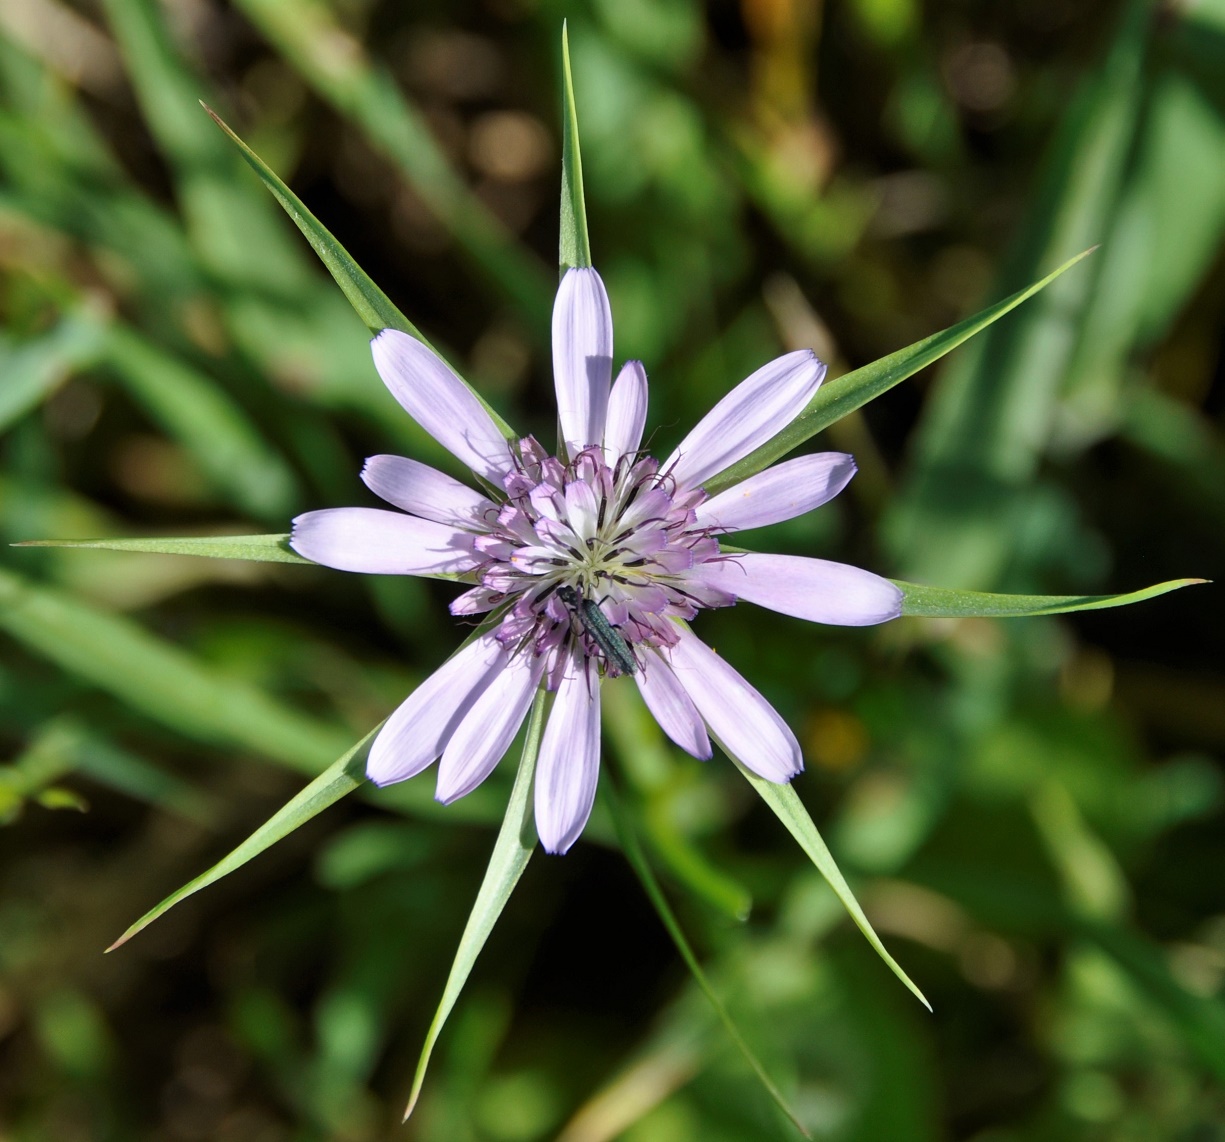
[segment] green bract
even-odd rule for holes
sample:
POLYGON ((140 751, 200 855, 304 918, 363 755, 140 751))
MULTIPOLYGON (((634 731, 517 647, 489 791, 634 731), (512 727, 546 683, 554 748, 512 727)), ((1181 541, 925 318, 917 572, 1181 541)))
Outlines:
MULTIPOLYGON (((8 572, 0 572, 0 622, 9 634, 163 723, 220 746, 252 749, 312 778, 307 786, 230 854, 147 912, 111 946, 118 947, 182 900, 231 872, 364 783, 364 761, 378 728, 350 747, 337 727, 280 704, 247 685, 158 642, 131 623, 8 572)), ((243 508, 264 520, 286 514, 298 493, 290 466, 251 427, 240 405, 114 319, 81 307, 8 359, 10 385, 0 396, 0 426, 15 420, 51 391, 74 362, 106 362, 151 416, 168 428, 243 508)), ((451 226, 461 244, 544 335, 549 294, 540 267, 520 251, 449 168, 414 113, 400 100, 388 75, 359 54, 320 55, 332 17, 313 3, 294 13, 270 0, 241 0, 240 6, 299 66, 328 100, 353 115, 451 226)), ((969 318, 823 385, 800 415, 772 439, 702 483, 712 496, 763 470, 801 444, 994 325, 1010 311, 1056 282, 1091 251, 1080 253, 1040 276, 1067 242, 1052 242, 1042 252, 1051 255, 1009 296, 969 318)), ((415 1073, 408 1111, 416 1104, 435 1045, 478 957, 536 847, 530 796, 550 700, 542 689, 534 699, 513 790, 415 1073)), ((154 118, 203 233, 220 217, 244 216, 247 192, 217 174, 226 163, 182 114, 186 93, 169 72, 166 52, 141 5, 112 1, 118 36, 140 64, 145 96, 174 91, 154 118)), ((428 346, 429 342, 277 175, 210 109, 210 115, 309 242, 370 334, 397 330, 428 346)), ((916 618, 1023 617, 1099 609, 1142 601, 1203 580, 1181 578, 1121 595, 1010 595, 894 581, 903 594, 902 614, 916 618)), ((884 946, 794 788, 765 780, 739 765, 752 788, 791 833, 883 962, 924 1005, 924 995, 884 946)), ((693 975, 769 1095, 802 1133, 801 1118, 771 1080, 699 965, 640 845, 628 810, 610 788, 607 803, 617 839, 693 975)), ((287 564, 310 563, 288 545, 286 534, 36 541, 28 546, 87 548, 287 564)), ((592 267, 568 35, 563 31, 562 169, 559 262, 562 269, 592 267)), ((730 916, 748 913, 748 891, 711 868, 657 824, 653 842, 674 877, 730 916)), ((229 283, 259 279, 241 245, 218 240, 207 272, 229 283)), ((255 328, 291 329, 292 319, 252 291, 245 314, 255 328)), ((928 455, 947 457, 967 440, 952 412, 928 455)), ((1120 59, 1111 72, 1120 86, 1134 77, 1134 60, 1120 59)), ((596 632, 605 645, 633 659, 610 626, 596 632)), ((1032 455, 999 478, 1004 492, 1016 485, 1032 455)), ((508 424, 476 393, 505 438, 518 439, 508 424)), ((1205 1050, 1220 1062, 1220 1035, 1204 1031, 1205 1050)), ((49 784, 42 791, 49 803, 71 803, 49 784)), ((470 814, 490 822, 488 803, 475 802, 470 814)), ((910 525, 933 506, 920 495, 910 525)), ((326 372, 334 383, 346 366, 333 361, 326 372)), ((429 798, 416 790, 399 794, 418 805, 429 798)), ((1087 924, 1087 936, 1105 943, 1109 937, 1087 924)), ((321 314, 333 303, 311 293, 321 314)), ((285 273, 293 273, 294 254, 284 253, 285 273)), ((254 353, 258 338, 248 330, 245 346, 254 353)), ((253 227, 268 223, 252 208, 253 227)), ((1050 813, 1051 829, 1068 825, 1050 813)))

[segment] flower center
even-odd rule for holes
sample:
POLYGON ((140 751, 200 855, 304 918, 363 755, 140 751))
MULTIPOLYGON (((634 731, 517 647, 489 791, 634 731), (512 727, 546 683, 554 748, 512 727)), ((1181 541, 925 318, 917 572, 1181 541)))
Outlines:
POLYGON ((483 561, 476 571, 479 586, 454 602, 453 613, 477 613, 506 605, 496 636, 504 645, 554 656, 559 667, 563 650, 576 647, 610 674, 627 672, 624 658, 609 653, 609 646, 623 641, 631 655, 637 647, 672 646, 677 641, 676 620, 692 619, 699 606, 726 605, 735 600, 692 581, 694 569, 719 555, 718 542, 696 522, 694 509, 706 496, 700 489, 684 490, 649 457, 624 456, 610 469, 600 447, 586 448, 565 465, 529 437, 519 443, 515 468, 505 479, 506 500, 473 545, 483 561), (616 636, 610 639, 592 631, 605 621, 616 636), (600 608, 592 617, 589 603, 600 608))

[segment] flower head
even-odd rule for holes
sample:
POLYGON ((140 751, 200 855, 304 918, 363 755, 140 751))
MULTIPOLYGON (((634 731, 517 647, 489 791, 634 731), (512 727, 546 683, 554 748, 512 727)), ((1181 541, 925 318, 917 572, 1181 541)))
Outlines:
POLYGON ((710 757, 712 736, 728 754, 768 780, 787 782, 803 769, 799 745, 789 728, 758 691, 692 633, 687 624, 702 609, 745 601, 818 622, 861 626, 898 616, 902 593, 885 578, 847 565, 797 556, 723 552, 718 536, 795 517, 825 503, 844 487, 856 470, 851 456, 839 453, 807 455, 781 463, 711 497, 701 485, 775 435, 809 403, 826 370, 810 351, 789 353, 764 366, 726 395, 663 463, 639 452, 646 417, 648 380, 641 364, 629 361, 612 383, 612 320, 604 285, 594 269, 570 269, 562 280, 553 314, 553 349, 562 455, 550 455, 533 437, 507 441, 482 403, 431 349, 403 333, 387 330, 373 340, 374 364, 407 413, 482 479, 489 495, 406 457, 370 457, 361 477, 377 495, 400 511, 348 508, 310 512, 295 519, 291 544, 304 557, 337 569, 384 574, 455 575, 471 586, 450 604, 453 615, 486 615, 479 632, 394 711, 370 750, 368 776, 380 785, 410 778, 440 758, 436 797, 447 803, 475 789, 505 754, 541 685, 556 693, 536 762, 535 816, 545 850, 564 853, 579 835, 592 808, 599 769, 601 680, 630 673, 650 711, 671 739, 697 758, 710 757))

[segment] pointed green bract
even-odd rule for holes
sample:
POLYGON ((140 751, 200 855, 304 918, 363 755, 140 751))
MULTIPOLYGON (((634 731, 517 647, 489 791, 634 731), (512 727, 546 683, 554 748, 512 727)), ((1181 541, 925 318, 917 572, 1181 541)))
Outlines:
POLYGON ((310 244, 342 290, 352 306, 372 334, 391 328, 408 334, 428 344, 423 335, 398 309, 341 245, 288 187, 207 104, 201 103, 202 107, 239 150, 242 156, 287 213, 310 244))
POLYGON ((1018 617, 1049 615, 1122 606, 1150 599, 1187 586, 1209 582, 1192 578, 1164 582, 1125 594, 1090 596, 1052 596, 991 593, 921 585, 894 580, 904 595, 902 610, 903 616, 930 617, 1018 617))
MULTIPOLYGON (((289 546, 290 535, 286 533, 240 536, 159 537, 108 538, 71 540, 31 540, 12 544, 17 547, 77 548, 195 556, 199 557, 318 566, 312 561, 300 555, 289 546)), ((419 578, 433 578, 451 582, 466 581, 460 573, 439 572, 418 575, 419 578)))
POLYGON ((804 410, 778 434, 732 466, 717 474, 702 486, 713 495, 763 470, 823 429, 939 359, 990 325, 1051 283, 1093 250, 1087 250, 1063 264, 1044 278, 966 320, 823 385, 804 410))
POLYGON ((749 1046, 726 1008, 715 992, 687 940, 648 862, 627 814, 612 789, 606 776, 600 785, 600 792, 610 809, 622 848, 661 920, 699 987, 714 1009, 727 1032, 772 1100, 806 1139, 812 1137, 749 1046))
POLYGON ((581 156, 576 107, 571 69, 567 26, 563 21, 562 40, 563 114, 562 137, 562 176, 560 222, 559 260, 561 268, 592 267, 583 185, 581 156))
POLYGON ((419 1060, 404 1118, 412 1114, 420 1094, 432 1053, 444 1025, 455 1005, 479 954, 527 865, 536 844, 532 799, 533 784, 544 721, 546 693, 542 688, 537 694, 530 714, 522 756, 505 814, 485 875, 466 924, 438 1007, 428 1030, 419 1060))
POLYGON ((735 765, 797 841, 838 897, 855 923, 874 949, 898 978, 930 1011, 932 1006, 886 949, 872 927, 795 790, 788 784, 777 784, 754 774, 733 757, 735 765))
POLYGON ((217 864, 170 895, 131 926, 106 951, 117 949, 179 902, 236 870, 362 784, 365 780, 364 767, 369 747, 380 727, 376 727, 302 790, 266 822, 217 864))
MULTIPOLYGON (((376 335, 385 329, 393 329, 410 335, 429 347, 434 348, 415 325, 407 319, 341 245, 288 187, 210 107, 200 103, 206 112, 239 149, 243 157, 267 187, 312 246, 370 332, 376 335)), ((518 438, 515 432, 475 389, 471 389, 508 439, 518 438)))
POLYGON ((311 561, 296 553, 289 545, 289 533, 256 535, 222 536, 103 538, 71 540, 34 540, 13 544, 18 547, 43 547, 95 549, 197 556, 211 558, 312 565, 311 561))
POLYGON ((552 288, 543 265, 470 187, 433 134, 427 116, 404 94, 390 66, 371 58, 360 41, 352 36, 337 5, 320 0, 236 0, 235 6, 249 19, 269 44, 320 97, 334 107, 351 131, 360 132, 369 144, 393 164, 423 202, 490 281, 518 308, 533 336, 543 334, 552 300, 552 288))

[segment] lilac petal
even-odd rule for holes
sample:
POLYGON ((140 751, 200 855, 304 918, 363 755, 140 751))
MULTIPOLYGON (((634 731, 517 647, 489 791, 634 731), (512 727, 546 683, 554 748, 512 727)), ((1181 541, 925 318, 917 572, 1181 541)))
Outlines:
POLYGON ((485 512, 494 508, 493 502, 480 493, 436 469, 407 458, 393 455, 377 455, 368 458, 360 476, 371 490, 382 499, 407 512, 434 521, 464 528, 481 524, 485 512))
POLYGON ((337 508, 309 512, 294 518, 290 545, 297 553, 317 563, 340 570, 379 574, 415 574, 420 575, 462 573, 473 568, 478 563, 472 552, 472 535, 447 525, 391 511, 363 508, 337 508))
POLYGON ((374 741, 367 762, 367 776, 380 786, 410 778, 423 770, 439 757, 462 718, 493 677, 503 668, 508 655, 491 632, 474 640, 454 655, 412 692, 390 717, 374 741))
POLYGON ((745 456, 778 433, 799 414, 813 397, 825 375, 826 368, 809 349, 783 355, 759 369, 722 399, 698 424, 680 444, 662 468, 671 472, 681 486, 697 486, 745 456))
POLYGON ((695 564, 694 554, 690 548, 677 548, 673 547, 653 553, 648 562, 662 573, 670 575, 675 575, 690 570, 695 564))
POLYGON ((592 268, 571 268, 563 277, 555 302, 552 327, 554 373, 559 417, 563 439, 572 455, 589 445, 602 443, 609 397, 613 342, 613 328, 607 293, 598 273, 592 268))
POLYGON ((800 748, 794 734, 770 704, 736 671, 685 627, 678 626, 678 640, 668 653, 670 665, 715 738, 727 753, 749 769, 770 781, 787 783, 804 768, 800 748))
POLYGON ((461 594, 450 603, 448 610, 453 616, 480 614, 488 611, 502 601, 502 594, 484 585, 480 585, 461 594))
POLYGON ((764 526, 796 517, 826 503, 844 488, 857 469, 853 457, 842 453, 822 453, 803 456, 778 464, 741 482, 698 505, 695 511, 697 525, 728 532, 764 526))
POLYGON ((836 625, 863 626, 887 621, 900 616, 903 594, 895 585, 874 573, 848 565, 814 558, 771 554, 745 553, 703 564, 692 572, 689 577, 732 593, 738 598, 782 613, 811 621, 836 625))
POLYGON ((519 654, 504 662, 502 668, 468 710, 444 749, 437 778, 436 799, 446 804, 468 794, 485 779, 505 754, 526 715, 539 682, 543 661, 540 657, 519 654))
POLYGON ((642 362, 630 361, 625 363, 612 387, 608 408, 604 439, 608 466, 614 467, 621 456, 634 453, 639 449, 645 425, 648 403, 647 377, 642 362))
POLYGON ((703 761, 711 757, 712 750, 706 729, 694 704, 672 671, 663 655, 649 655, 643 668, 634 675, 641 695, 650 712, 670 739, 687 752, 703 761))
POLYGON ((542 738, 535 779, 535 822, 541 842, 547 853, 565 853, 579 836, 591 812, 597 784, 600 755, 600 714, 599 683, 590 677, 581 662, 571 659, 558 687, 556 699, 542 738))
POLYGON ((568 484, 565 491, 568 523, 580 540, 587 542, 594 538, 597 531, 601 506, 591 485, 580 480, 568 484))
POLYGON ((441 358, 419 341, 399 331, 388 329, 382 331, 371 343, 376 368, 391 393, 418 424, 469 468, 500 487, 503 475, 513 466, 506 440, 481 402, 441 358))

